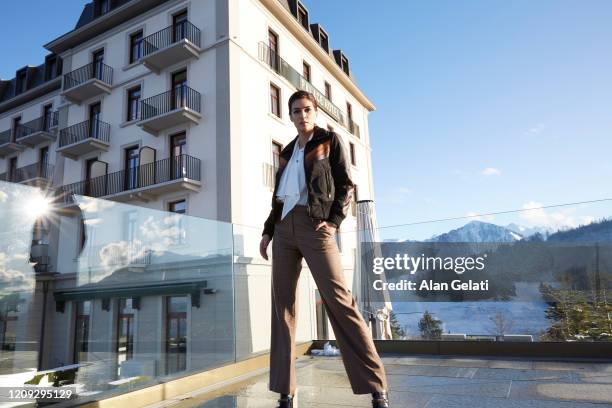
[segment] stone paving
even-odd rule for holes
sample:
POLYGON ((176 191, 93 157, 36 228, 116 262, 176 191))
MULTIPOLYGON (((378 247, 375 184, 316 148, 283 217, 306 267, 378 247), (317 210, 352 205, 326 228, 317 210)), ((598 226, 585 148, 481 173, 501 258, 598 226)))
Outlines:
MULTIPOLYGON (((481 407, 512 408, 595 408, 612 407, 612 361, 578 360, 567 361, 476 357, 381 355, 386 368, 390 391, 391 408, 481 407)), ((370 395, 353 395, 340 357, 307 357, 299 358, 297 365, 298 387, 295 408, 371 407, 370 395)), ((180 399, 165 402, 163 406, 175 408, 275 408, 278 395, 267 390, 268 373, 264 372, 240 382, 200 395, 193 393, 180 399)))

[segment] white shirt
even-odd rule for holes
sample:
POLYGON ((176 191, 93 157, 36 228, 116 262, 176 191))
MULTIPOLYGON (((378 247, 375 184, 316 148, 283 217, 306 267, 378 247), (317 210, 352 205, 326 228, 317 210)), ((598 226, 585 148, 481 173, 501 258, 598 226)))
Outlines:
MULTIPOLYGON (((292 155, 283 172, 276 195, 283 204, 283 208, 281 220, 285 217, 296 204, 306 205, 308 201, 308 195, 305 178, 304 161, 304 152, 306 143, 303 148, 299 148, 299 135, 295 143, 292 155)), ((308 140, 309 142, 314 135, 314 131, 308 140)))

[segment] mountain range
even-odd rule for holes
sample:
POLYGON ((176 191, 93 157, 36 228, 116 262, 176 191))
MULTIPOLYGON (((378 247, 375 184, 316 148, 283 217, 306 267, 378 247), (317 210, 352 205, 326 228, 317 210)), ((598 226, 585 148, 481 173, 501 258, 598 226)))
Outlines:
POLYGON ((612 242, 612 219, 603 219, 589 224, 557 231, 543 227, 524 227, 513 223, 506 226, 500 226, 495 224, 479 221, 472 221, 459 228, 432 237, 426 240, 428 242, 471 242, 475 243, 486 242, 513 242, 523 240, 536 241, 577 242, 612 242))

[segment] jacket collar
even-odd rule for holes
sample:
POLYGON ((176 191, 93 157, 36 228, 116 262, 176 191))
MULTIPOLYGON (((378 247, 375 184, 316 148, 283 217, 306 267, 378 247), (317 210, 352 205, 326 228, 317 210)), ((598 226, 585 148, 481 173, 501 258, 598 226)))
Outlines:
MULTIPOLYGON (((308 143, 312 143, 320 139, 325 137, 327 135, 327 131, 319 126, 315 125, 314 132, 312 139, 308 142, 306 148, 308 147, 308 143)), ((297 142, 299 135, 295 135, 297 136, 282 150, 281 156, 288 158, 292 155, 294 147, 297 142)))

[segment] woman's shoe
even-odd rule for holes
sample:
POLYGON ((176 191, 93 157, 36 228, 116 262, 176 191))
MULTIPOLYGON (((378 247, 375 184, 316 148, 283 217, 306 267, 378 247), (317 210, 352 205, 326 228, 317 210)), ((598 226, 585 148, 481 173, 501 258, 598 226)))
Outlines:
POLYGON ((389 408, 389 403, 387 391, 379 391, 381 392, 376 392, 372 393, 372 404, 373 408, 389 408))
POLYGON ((281 394, 281 396, 278 400, 279 404, 276 408, 293 408, 293 396, 291 395, 285 394, 281 394))

